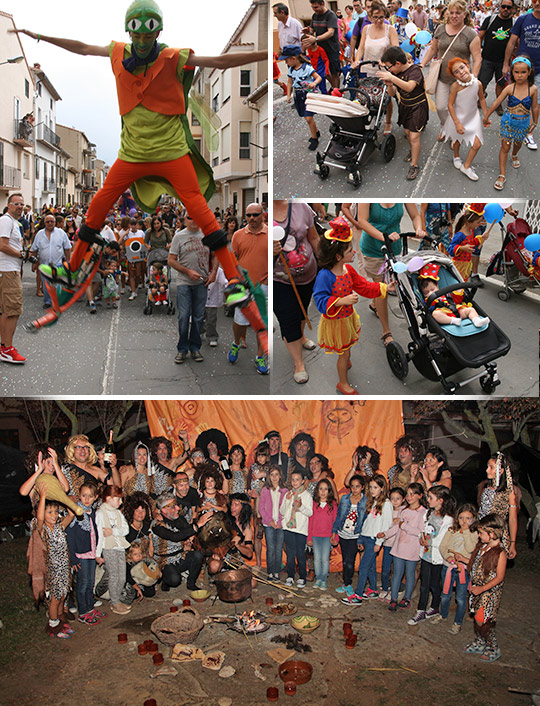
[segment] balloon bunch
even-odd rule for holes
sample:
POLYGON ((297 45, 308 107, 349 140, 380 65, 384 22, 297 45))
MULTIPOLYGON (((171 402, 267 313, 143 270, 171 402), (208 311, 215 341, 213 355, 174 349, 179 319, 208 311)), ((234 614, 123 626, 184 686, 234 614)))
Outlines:
POLYGON ((393 262, 392 265, 394 272, 398 273, 403 273, 407 271, 411 272, 416 272, 420 270, 424 264, 424 259, 420 256, 415 256, 407 263, 400 261, 393 262))
POLYGON ((417 26, 413 22, 409 22, 405 27, 405 32, 407 39, 402 42, 400 46, 404 51, 410 53, 414 51, 416 46, 425 46, 431 41, 432 37, 430 33, 426 30, 419 30, 417 26))

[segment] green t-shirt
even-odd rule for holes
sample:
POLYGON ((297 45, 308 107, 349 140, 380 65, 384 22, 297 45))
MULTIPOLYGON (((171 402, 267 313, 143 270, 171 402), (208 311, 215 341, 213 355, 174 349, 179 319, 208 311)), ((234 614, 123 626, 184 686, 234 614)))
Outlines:
MULTIPOLYGON (((139 104, 122 118, 121 143, 118 158, 128 162, 163 162, 178 159, 190 152, 180 115, 166 115, 154 112, 139 104)), ((189 56, 189 49, 181 50, 177 70, 178 79, 182 83, 184 66, 189 56)), ((131 54, 131 45, 127 43, 124 54, 124 58, 128 58, 131 54)), ((145 67, 140 67, 134 70, 134 75, 144 73, 145 67)), ((111 42, 109 52, 111 57, 115 42, 111 42)), ((160 50, 166 46, 162 44, 160 50)))
MULTIPOLYGON (((378 230, 384 233, 400 232, 401 221, 404 211, 402 203, 397 203, 393 206, 389 208, 385 208, 377 203, 370 204, 369 219, 369 223, 378 230)), ((380 241, 363 231, 361 238, 360 245, 361 252, 367 257, 382 258, 383 257, 381 249, 385 242, 380 241)), ((395 255, 400 255, 402 248, 402 242, 401 239, 392 243, 392 249, 395 255)))

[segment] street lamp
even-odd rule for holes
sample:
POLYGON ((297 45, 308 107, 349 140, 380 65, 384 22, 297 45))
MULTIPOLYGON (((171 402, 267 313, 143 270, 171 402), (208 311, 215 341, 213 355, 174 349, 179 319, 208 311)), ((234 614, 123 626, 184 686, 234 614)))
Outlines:
POLYGON ((12 58, 10 58, 5 61, 0 62, 0 65, 7 64, 17 64, 24 60, 24 56, 21 56, 23 55, 12 58))

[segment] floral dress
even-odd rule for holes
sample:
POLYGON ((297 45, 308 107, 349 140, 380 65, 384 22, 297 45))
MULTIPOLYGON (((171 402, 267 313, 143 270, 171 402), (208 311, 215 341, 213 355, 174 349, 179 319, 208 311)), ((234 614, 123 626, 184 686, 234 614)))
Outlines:
POLYGON ((71 573, 69 556, 69 552, 64 529, 60 523, 56 523, 51 529, 45 523, 43 526, 42 535, 47 551, 47 578, 46 587, 53 597, 58 600, 65 598, 69 591, 71 586, 71 573))

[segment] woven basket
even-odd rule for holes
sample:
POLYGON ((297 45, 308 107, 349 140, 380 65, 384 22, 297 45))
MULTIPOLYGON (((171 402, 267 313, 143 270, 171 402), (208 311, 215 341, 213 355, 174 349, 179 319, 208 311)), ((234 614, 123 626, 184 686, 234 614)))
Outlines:
POLYGON ((194 641, 204 625, 203 620, 197 611, 191 607, 185 607, 175 613, 169 613, 156 619, 151 626, 151 630, 161 643, 168 645, 174 645, 179 642, 184 643, 190 643, 194 641))

